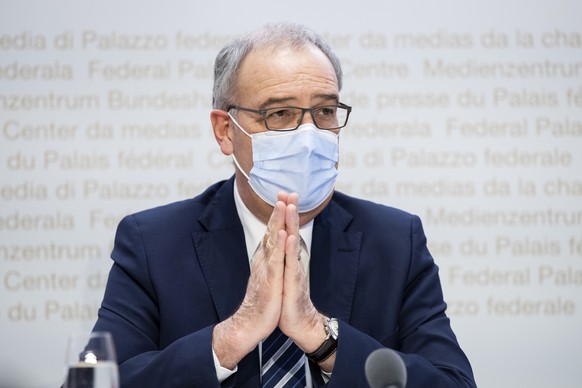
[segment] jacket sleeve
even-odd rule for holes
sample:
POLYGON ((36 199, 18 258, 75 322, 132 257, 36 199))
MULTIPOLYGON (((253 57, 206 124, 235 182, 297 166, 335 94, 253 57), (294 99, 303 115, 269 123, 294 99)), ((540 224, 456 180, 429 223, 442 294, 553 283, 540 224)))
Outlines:
POLYGON ((147 253, 139 226, 133 216, 127 216, 119 225, 112 254, 114 263, 110 271, 103 301, 93 331, 110 331, 113 336, 118 358, 121 387, 219 387, 212 355, 212 326, 206 327, 185 336, 162 348, 160 346, 160 308, 156 291, 149 272, 147 253))
MULTIPOLYGON (((406 365, 408 378, 407 388, 436 387, 476 387, 469 361, 461 349, 451 328, 449 320, 445 313, 446 307, 443 297, 438 270, 426 246, 426 238, 419 218, 413 215, 410 220, 410 256, 401 259, 409 264, 403 268, 403 275, 406 279, 398 291, 402 296, 402 304, 397 310, 396 329, 384 338, 375 338, 340 320, 339 330, 338 349, 332 377, 328 384, 331 387, 368 387, 364 372, 364 364, 369 354, 378 348, 389 347, 399 352, 406 365)), ((377 309, 382 308, 371 302, 368 311, 369 319, 381 322, 377 309)))

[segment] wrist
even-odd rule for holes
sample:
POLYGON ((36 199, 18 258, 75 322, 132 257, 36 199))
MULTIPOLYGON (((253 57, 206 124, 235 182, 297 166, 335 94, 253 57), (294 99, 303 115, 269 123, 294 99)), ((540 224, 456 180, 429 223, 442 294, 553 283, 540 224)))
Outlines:
POLYGON ((213 330, 212 343, 212 348, 220 362, 221 366, 230 370, 234 369, 240 360, 256 347, 259 340, 255 341, 249 334, 253 331, 247 333, 243 325, 239 324, 234 316, 216 325, 213 330))
POLYGON ((324 362, 327 360, 336 352, 339 333, 339 327, 338 322, 336 318, 325 318, 324 327, 326 333, 326 337, 319 347, 313 351, 306 354, 307 358, 315 363, 319 364, 324 362))

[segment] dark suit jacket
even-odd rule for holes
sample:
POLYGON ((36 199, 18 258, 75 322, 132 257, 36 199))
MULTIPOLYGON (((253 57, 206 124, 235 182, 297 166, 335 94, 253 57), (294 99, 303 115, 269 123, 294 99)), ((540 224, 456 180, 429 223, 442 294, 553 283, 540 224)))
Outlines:
MULTIPOLYGON (((112 255, 113 263, 95 331, 112 331, 117 351, 122 387, 218 387, 211 349, 212 327, 233 314, 243 299, 249 274, 249 264, 243 231, 235 206, 232 179, 210 187, 198 197, 145 211, 126 217, 119 225, 112 255)), ((388 347, 400 352, 407 366, 409 387, 441 387, 474 386, 470 364, 458 344, 446 316, 438 271, 426 247, 426 240, 419 218, 398 210, 336 193, 330 203, 314 221, 310 268, 310 287, 313 303, 322 313, 340 319, 337 357, 329 387, 365 387, 364 363, 368 355, 377 348, 388 347)), ((238 372, 223 382, 222 386, 259 387, 259 356, 256 348, 239 363, 238 372)), ((323 384, 317 365, 311 365, 315 387, 323 384)))

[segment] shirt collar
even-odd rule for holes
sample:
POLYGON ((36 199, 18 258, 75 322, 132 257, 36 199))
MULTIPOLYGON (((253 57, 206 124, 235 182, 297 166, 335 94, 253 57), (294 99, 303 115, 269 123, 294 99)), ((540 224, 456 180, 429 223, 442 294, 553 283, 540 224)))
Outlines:
MULTIPOLYGON (((235 179, 234 185, 234 199, 237 212, 242 224, 245 237, 245 240, 249 261, 252 257, 257 247, 264 235, 267 226, 257 218, 246 206, 240 196, 235 179)), ((311 242, 312 242, 313 220, 300 227, 299 233, 306 245, 308 254, 310 254, 311 242)))

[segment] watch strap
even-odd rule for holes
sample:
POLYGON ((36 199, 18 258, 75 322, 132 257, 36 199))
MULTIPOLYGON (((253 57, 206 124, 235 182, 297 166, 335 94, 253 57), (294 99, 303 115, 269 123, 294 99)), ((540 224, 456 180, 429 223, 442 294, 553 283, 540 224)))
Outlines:
POLYGON ((337 340, 331 333, 329 329, 326 324, 327 336, 323 343, 320 346, 320 347, 313 352, 309 353, 306 353, 307 358, 311 361, 315 363, 320 363, 326 360, 333 355, 337 348, 337 340))

